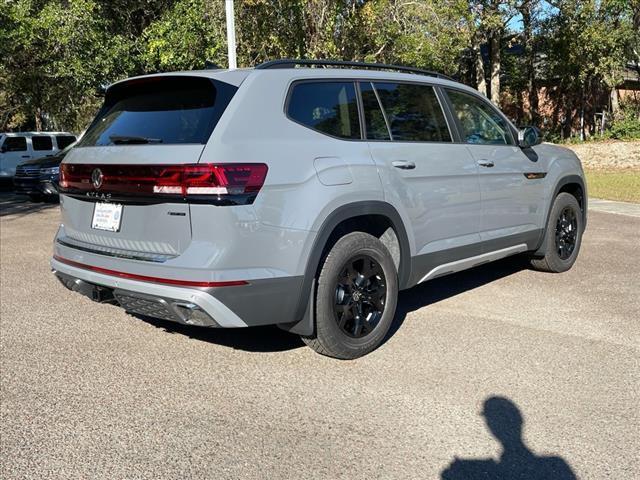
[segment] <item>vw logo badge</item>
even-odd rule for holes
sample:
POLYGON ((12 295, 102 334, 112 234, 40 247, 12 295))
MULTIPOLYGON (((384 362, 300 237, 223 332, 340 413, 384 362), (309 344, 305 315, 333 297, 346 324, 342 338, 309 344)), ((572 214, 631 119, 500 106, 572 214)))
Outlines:
POLYGON ((93 185, 96 190, 100 188, 102 186, 103 182, 103 175, 102 171, 98 168, 94 169, 91 175, 91 180, 93 185))

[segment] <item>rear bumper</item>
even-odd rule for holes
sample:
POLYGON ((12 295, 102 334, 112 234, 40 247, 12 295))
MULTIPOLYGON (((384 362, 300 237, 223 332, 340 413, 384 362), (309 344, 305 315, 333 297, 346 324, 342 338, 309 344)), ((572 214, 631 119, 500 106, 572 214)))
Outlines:
POLYGON ((180 315, 181 305, 193 305, 204 312, 209 318, 210 322, 196 323, 205 326, 236 327, 244 327, 249 326, 226 306, 205 291, 197 289, 187 288, 143 282, 115 277, 74 267, 52 258, 51 265, 54 272, 66 287, 91 298, 97 301, 111 301, 134 313, 187 323, 192 323, 188 319, 180 315), (164 306, 169 314, 163 315, 159 314, 164 306), (135 299, 139 299, 139 308, 135 308, 135 299), (156 304, 155 310, 151 304, 156 304))
POLYGON ((290 277, 274 279, 255 280, 246 285, 209 288, 175 286, 135 280, 105 274, 70 265, 54 258, 50 261, 52 269, 65 287, 88 297, 95 301, 115 304, 132 313, 193 325, 212 327, 232 328, 271 324, 280 324, 292 322, 301 283, 301 277, 290 277))

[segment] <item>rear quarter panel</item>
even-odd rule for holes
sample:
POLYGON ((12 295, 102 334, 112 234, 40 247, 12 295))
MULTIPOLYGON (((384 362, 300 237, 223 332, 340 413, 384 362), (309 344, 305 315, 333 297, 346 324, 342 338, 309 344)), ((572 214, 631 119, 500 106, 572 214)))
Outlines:
MULTIPOLYGON (((289 235, 293 232, 308 232, 304 235, 292 235, 296 243, 278 253, 279 258, 287 265, 293 256, 298 263, 297 272, 303 275, 315 236, 330 213, 342 205, 365 200, 384 200, 380 179, 366 142, 336 139, 312 130, 287 118, 284 109, 289 86, 298 78, 288 70, 278 71, 256 71, 246 79, 225 112, 202 154, 201 162, 255 162, 268 164, 268 172, 265 183, 253 205, 257 219, 262 225, 282 230, 280 235, 289 235)), ((266 244, 257 248, 270 249, 266 244)))

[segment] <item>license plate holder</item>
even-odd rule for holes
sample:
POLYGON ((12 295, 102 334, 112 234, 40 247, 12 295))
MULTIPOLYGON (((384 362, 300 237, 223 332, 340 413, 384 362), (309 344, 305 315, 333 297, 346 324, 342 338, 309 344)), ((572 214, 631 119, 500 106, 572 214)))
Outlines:
POLYGON ((100 202, 96 202, 94 207, 91 226, 93 229, 114 232, 119 232, 121 224, 123 208, 122 204, 100 202))

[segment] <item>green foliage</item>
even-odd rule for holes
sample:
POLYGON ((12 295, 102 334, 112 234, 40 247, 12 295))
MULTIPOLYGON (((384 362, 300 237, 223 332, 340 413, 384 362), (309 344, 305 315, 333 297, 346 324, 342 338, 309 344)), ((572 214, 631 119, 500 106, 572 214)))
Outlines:
POLYGON ((2 60, 0 89, 10 94, 4 100, 2 120, 4 125, 17 126, 32 118, 34 127, 39 128, 45 124, 51 128, 66 128, 78 130, 86 123, 87 113, 94 110, 98 102, 94 95, 97 86, 107 81, 118 71, 124 72, 121 66, 127 62, 115 63, 122 47, 121 38, 107 34, 97 3, 91 0, 72 0, 61 5, 56 2, 39 2, 28 0, 19 0, 4 5, 2 9, 3 20, 0 32, 0 56, 2 60))
POLYGON ((627 59, 626 47, 632 39, 632 28, 628 18, 631 13, 628 2, 619 0, 558 0, 552 3, 557 10, 544 23, 543 33, 547 41, 546 50, 548 54, 546 78, 558 78, 561 84, 567 87, 582 88, 595 79, 601 79, 607 86, 612 87, 620 80, 621 67, 627 59))
POLYGON ((615 119, 612 125, 605 133, 605 137, 608 138, 620 140, 629 140, 640 139, 640 105, 628 105, 623 107, 617 119, 615 119))
MULTIPOLYGON (((560 83, 562 103, 571 115, 575 115, 577 92, 612 86, 619 80, 621 66, 629 59, 640 59, 640 2, 636 0, 235 0, 239 66, 250 66, 275 58, 329 58, 403 64, 432 69, 458 76, 474 86, 480 79, 475 72, 490 71, 477 54, 481 44, 497 37, 502 48, 502 98, 523 109, 523 93, 531 84, 534 73, 560 83), (506 54, 511 43, 522 42, 522 37, 509 32, 517 13, 530 15, 523 57, 506 54), (546 60, 533 69, 532 65, 536 54, 546 60)), ((104 85, 129 76, 153 72, 203 68, 206 59, 225 67, 227 54, 224 4, 223 0, 0 0, 0 130, 27 128, 51 128, 81 131, 90 119, 101 100, 94 94, 104 85)), ((626 119, 619 122, 623 131, 631 131, 626 119)))
POLYGON ((371 2, 365 12, 368 16, 367 23, 368 27, 365 31, 374 41, 371 49, 362 56, 364 60, 403 64, 432 69, 451 75, 457 74, 459 67, 459 61, 464 51, 469 45, 472 28, 465 18, 467 11, 467 2, 456 0, 442 0, 440 1, 406 2, 402 3, 389 1, 371 2))
POLYGON ((156 71, 189 70, 204 67, 205 60, 210 60, 221 65, 226 63, 226 33, 224 27, 224 2, 208 2, 204 0, 182 0, 177 2, 158 19, 143 31, 139 44, 141 49, 140 58, 146 71, 156 71))

